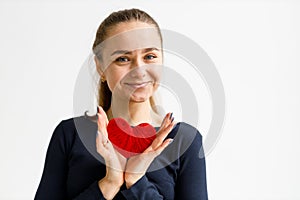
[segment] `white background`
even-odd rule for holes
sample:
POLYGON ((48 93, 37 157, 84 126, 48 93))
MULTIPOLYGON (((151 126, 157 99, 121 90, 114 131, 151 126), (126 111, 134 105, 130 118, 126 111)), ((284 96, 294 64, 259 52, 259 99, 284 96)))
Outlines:
MULTIPOLYGON (((256 199, 269 200, 286 199, 293 200, 300 199, 299 187, 300 183, 300 134, 299 121, 300 105, 299 54, 300 16, 299 12, 300 4, 295 1, 179 1, 99 1, 94 0, 76 1, 2 1, 0 3, 0 89, 1 93, 0 104, 0 154, 1 158, 0 173, 0 199, 33 199, 42 173, 46 150, 52 133, 56 125, 62 120, 73 116, 73 89, 80 68, 90 52, 96 30, 100 22, 111 12, 124 8, 136 7, 145 10, 157 20, 161 27, 182 33, 197 42, 208 54, 216 65, 224 85, 226 97, 226 118, 221 137, 212 152, 207 157, 207 175, 209 198, 213 200, 256 199)), ((201 122, 199 128, 204 136, 209 126, 210 114, 209 100, 204 98, 200 104, 201 122)), ((203 90, 203 97, 208 92, 203 90)))

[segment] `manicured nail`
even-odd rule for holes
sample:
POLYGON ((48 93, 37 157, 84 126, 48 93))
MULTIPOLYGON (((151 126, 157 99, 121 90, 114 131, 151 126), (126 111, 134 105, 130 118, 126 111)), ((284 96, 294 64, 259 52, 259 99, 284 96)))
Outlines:
POLYGON ((172 118, 173 112, 172 112, 169 118, 170 120, 172 118))
POLYGON ((97 105, 97 113, 99 113, 99 107, 97 105))
POLYGON ((173 139, 170 139, 169 142, 170 145, 173 141, 173 139))
POLYGON ((174 116, 171 121, 171 124, 174 120, 174 116))

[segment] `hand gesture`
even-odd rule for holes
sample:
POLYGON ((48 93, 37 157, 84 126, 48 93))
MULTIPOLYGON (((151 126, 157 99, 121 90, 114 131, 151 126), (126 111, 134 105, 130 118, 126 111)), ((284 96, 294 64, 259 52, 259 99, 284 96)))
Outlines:
POLYGON ((106 166, 106 176, 99 181, 99 186, 102 192, 106 198, 110 199, 117 193, 124 182, 124 171, 126 163, 126 158, 121 155, 120 153, 115 150, 112 144, 109 140, 107 131, 108 119, 106 114, 103 109, 99 105, 99 112, 97 113, 98 117, 97 124, 98 122, 98 133, 96 139, 96 148, 98 153, 104 158, 106 166))
POLYGON ((172 139, 165 139, 174 126, 175 123, 171 113, 168 113, 165 117, 158 132, 157 133, 156 138, 148 148, 142 153, 135 156, 131 157, 128 159, 125 171, 125 177, 126 187, 129 188, 143 176, 154 159, 155 158, 174 140, 172 139))

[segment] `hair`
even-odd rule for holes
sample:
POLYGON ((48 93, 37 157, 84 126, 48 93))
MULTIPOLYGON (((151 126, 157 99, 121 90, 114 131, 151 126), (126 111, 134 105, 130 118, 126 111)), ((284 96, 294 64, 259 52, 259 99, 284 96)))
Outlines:
MULTIPOLYGON (((109 37, 109 30, 114 28, 117 24, 124 22, 136 21, 143 22, 156 26, 161 41, 162 43, 162 35, 159 27, 157 23, 150 15, 143 11, 138 9, 132 8, 133 9, 128 9, 117 11, 112 13, 102 22, 97 30, 95 40, 92 47, 93 51, 99 61, 101 57, 99 53, 99 47, 102 42, 109 37)), ((98 97, 98 104, 102 107, 105 112, 107 112, 111 105, 112 92, 110 90, 108 86, 107 81, 102 82, 100 78, 99 82, 98 97)), ((155 103, 154 97, 152 95, 150 98, 150 103, 153 110, 158 113, 157 109, 154 107, 155 103)))

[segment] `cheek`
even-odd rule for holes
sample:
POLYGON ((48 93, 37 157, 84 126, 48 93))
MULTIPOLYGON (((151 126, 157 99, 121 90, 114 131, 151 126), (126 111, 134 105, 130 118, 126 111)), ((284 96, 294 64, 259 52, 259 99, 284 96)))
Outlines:
POLYGON ((156 66, 154 67, 153 67, 149 70, 148 71, 149 76, 157 83, 159 83, 161 81, 162 75, 162 67, 160 66, 156 66))
POLYGON ((155 93, 157 90, 159 86, 159 83, 157 82, 156 81, 153 85, 152 93, 155 93))
POLYGON ((115 87, 117 87, 120 83, 122 79, 126 74, 126 72, 124 72, 121 70, 116 70, 110 69, 112 70, 107 70, 106 73, 106 77, 108 85, 111 91, 113 92, 113 89, 114 91, 115 87))
POLYGON ((117 85, 119 81, 118 82, 118 77, 113 75, 113 74, 109 76, 107 76, 107 80, 108 86, 111 91, 112 93, 114 89, 117 85))

